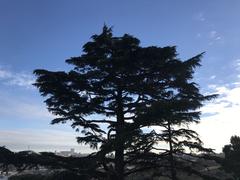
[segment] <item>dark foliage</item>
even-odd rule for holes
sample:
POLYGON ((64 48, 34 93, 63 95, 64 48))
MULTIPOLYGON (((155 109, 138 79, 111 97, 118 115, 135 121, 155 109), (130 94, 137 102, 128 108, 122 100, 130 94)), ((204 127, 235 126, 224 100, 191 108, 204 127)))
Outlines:
POLYGON ((41 94, 46 97, 45 101, 49 111, 56 115, 56 118, 52 120, 52 124, 70 122, 73 128, 83 134, 77 138, 79 143, 89 144, 93 148, 99 148, 96 155, 98 164, 110 177, 122 180, 124 176, 144 169, 158 167, 165 167, 166 175, 176 180, 176 168, 188 169, 183 166, 185 160, 177 161, 185 154, 186 147, 192 152, 202 151, 207 153, 212 151, 202 147, 202 143, 195 132, 188 129, 188 125, 193 122, 198 122, 201 114, 198 110, 202 106, 204 101, 214 98, 215 96, 205 96, 200 93, 198 85, 192 81, 195 68, 199 66, 202 53, 185 61, 180 60, 177 55, 176 47, 158 47, 154 46, 146 47, 141 47, 138 39, 125 33, 122 37, 114 37, 110 28, 104 26, 102 33, 99 35, 93 35, 92 40, 83 46, 83 54, 78 57, 73 57, 65 61, 69 64, 73 65, 73 69, 68 72, 60 71, 56 72, 40 69, 34 71, 37 77, 35 86, 38 87, 41 94), (161 142, 167 143, 170 147, 166 149, 158 147, 161 142), (162 130, 156 131, 156 127, 162 128, 162 130), (134 167, 132 170, 127 167, 134 167))
POLYGON ((32 169, 38 170, 40 167, 44 167, 50 169, 59 170, 63 169, 67 170, 67 172, 74 174, 74 175, 90 177, 100 177, 105 176, 101 174, 103 173, 97 171, 96 157, 89 155, 91 156, 83 157, 66 157, 58 156, 52 153, 43 152, 41 153, 36 153, 32 151, 23 151, 16 153, 12 152, 4 147, 0 147, 0 168, 2 172, 8 172, 9 170, 9 166, 12 165, 16 168, 17 171, 21 172, 25 170, 32 169))
POLYGON ((12 176, 8 179, 11 180, 90 180, 89 176, 85 175, 78 175, 75 173, 68 171, 58 171, 48 174, 25 174, 12 176))
MULTIPOLYGON (((8 164, 12 161, 20 169, 30 165, 34 166, 41 165, 53 168, 62 168, 78 176, 93 177, 100 179, 114 179, 123 180, 126 175, 149 169, 162 169, 161 175, 169 177, 173 180, 177 180, 177 171, 184 171, 201 176, 205 179, 217 179, 197 170, 194 164, 197 158, 206 158, 212 150, 203 147, 197 133, 188 128, 188 124, 200 122, 200 109, 204 102, 213 99, 216 95, 205 96, 200 93, 199 87, 193 80, 193 75, 196 67, 200 66, 202 53, 185 61, 179 60, 175 46, 162 48, 154 46, 148 47, 141 47, 137 38, 126 34, 121 37, 114 37, 110 28, 104 26, 102 34, 92 36, 92 40, 83 46, 83 54, 79 57, 74 57, 65 61, 74 67, 68 72, 61 71, 55 72, 40 69, 34 71, 37 77, 35 85, 46 99, 47 109, 57 117, 52 120, 52 124, 70 122, 73 128, 82 133, 77 139, 79 143, 89 144, 93 148, 98 149, 97 153, 85 158, 63 158, 50 153, 43 153, 37 154, 30 152, 13 153, 5 149, 1 149, 7 156, 0 156, 1 162, 8 164), (197 157, 196 153, 203 153, 197 157)), ((239 175, 239 160, 240 142, 239 137, 232 137, 230 146, 225 146, 226 162, 234 162, 230 165, 226 165, 239 175)))
POLYGON ((223 149, 223 152, 225 156, 225 158, 222 164, 225 170, 228 172, 234 173, 235 178, 240 178, 240 137, 238 136, 232 136, 230 140, 230 144, 229 145, 225 145, 223 149))

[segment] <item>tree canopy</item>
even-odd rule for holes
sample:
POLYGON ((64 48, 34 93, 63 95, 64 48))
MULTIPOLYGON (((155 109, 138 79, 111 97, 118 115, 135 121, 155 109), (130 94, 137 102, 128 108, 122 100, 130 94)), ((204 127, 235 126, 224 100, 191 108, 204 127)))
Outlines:
POLYGON ((143 169, 164 167, 168 173, 164 174, 176 180, 176 168, 184 169, 181 160, 181 165, 176 163, 176 156, 186 154, 186 147, 192 152, 201 151, 208 152, 212 151, 202 147, 202 143, 195 131, 188 129, 188 124, 200 121, 200 113, 199 108, 203 106, 204 101, 212 99, 216 95, 205 96, 200 93, 199 87, 193 80, 194 69, 199 66, 203 53, 197 55, 184 61, 179 58, 175 46, 160 47, 154 46, 142 47, 138 39, 128 34, 118 37, 113 36, 111 28, 104 26, 101 34, 92 36, 92 40, 84 45, 82 56, 67 59, 66 63, 74 67, 69 71, 51 71, 40 69, 33 71, 37 77, 35 85, 46 98, 45 102, 50 112, 57 117, 52 120, 52 124, 70 122, 72 127, 82 134, 77 138, 77 142, 87 144, 96 149, 99 165, 111 178, 122 180, 125 176, 143 169), (168 144, 170 148, 161 148, 161 141, 168 144))

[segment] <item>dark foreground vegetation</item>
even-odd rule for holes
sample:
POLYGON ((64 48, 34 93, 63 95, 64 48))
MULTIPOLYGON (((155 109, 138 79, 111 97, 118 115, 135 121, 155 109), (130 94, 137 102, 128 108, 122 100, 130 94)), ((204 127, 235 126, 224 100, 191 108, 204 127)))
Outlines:
POLYGON ((235 179, 240 179, 240 137, 238 136, 232 136, 230 140, 230 144, 224 146, 223 151, 225 155, 225 157, 223 165, 224 169, 228 172, 233 173, 235 179))
MULTIPOLYGON (((92 157, 95 155, 90 155, 87 157, 65 157, 57 156, 52 153, 35 153, 31 151, 24 151, 16 153, 10 151, 3 147, 1 147, 0 150, 1 155, 0 158, 0 170, 2 174, 7 174, 13 172, 19 172, 15 175, 11 175, 8 180, 95 180, 100 179, 98 180, 110 179, 105 176, 105 173, 99 173, 105 171, 102 169, 98 169, 98 173, 96 170, 96 162, 97 158, 92 157)), ((197 157, 193 158, 189 158, 189 166, 193 165, 191 162, 194 162, 194 167, 198 172, 201 172, 201 176, 193 175, 196 173, 187 173, 183 171, 179 170, 177 172, 179 180, 190 180, 194 179, 197 180, 208 179, 231 180, 235 180, 239 178, 238 171, 239 167, 230 166, 234 169, 229 169, 228 164, 230 164, 229 159, 217 156, 208 157, 208 160, 204 159, 200 156, 197 157), (228 173, 224 172, 225 169, 228 173), (236 173, 232 172, 235 171, 236 173)), ((134 173, 124 179, 129 180, 167 180, 172 179, 162 176, 162 174, 164 169, 160 168, 156 168, 134 173)))
POLYGON ((86 176, 82 175, 78 175, 74 173, 67 171, 56 171, 49 173, 49 172, 46 174, 38 174, 40 173, 32 174, 25 174, 13 176, 8 179, 11 180, 88 180, 90 179, 86 176))
POLYGON ((201 113, 199 110, 206 101, 216 98, 216 95, 201 95, 198 84, 193 81, 194 70, 199 66, 203 53, 197 55, 186 60, 181 60, 178 56, 175 46, 161 47, 153 46, 141 47, 139 39, 127 34, 120 37, 114 37, 111 28, 104 26, 101 34, 92 36, 92 41, 86 43, 83 47, 83 52, 81 56, 71 58, 65 61, 73 67, 70 71, 51 71, 40 69, 34 71, 37 79, 34 85, 38 88, 42 96, 46 98, 45 102, 49 111, 57 117, 52 120, 52 124, 70 122, 72 127, 80 133, 77 141, 88 145, 92 148, 97 149, 97 152, 88 157, 82 158, 63 158, 50 153, 37 154, 28 152, 14 153, 8 151, 9 155, 7 159, 11 161, 11 157, 16 157, 13 161, 18 169, 37 166, 44 166, 51 168, 63 169, 76 175, 89 179, 112 179, 117 180, 132 179, 144 172, 148 172, 153 177, 164 177, 175 180, 184 173, 212 180, 220 178, 215 174, 211 174, 204 170, 204 162, 213 158, 213 150, 203 147, 197 133, 189 128, 190 123, 199 123, 201 113))

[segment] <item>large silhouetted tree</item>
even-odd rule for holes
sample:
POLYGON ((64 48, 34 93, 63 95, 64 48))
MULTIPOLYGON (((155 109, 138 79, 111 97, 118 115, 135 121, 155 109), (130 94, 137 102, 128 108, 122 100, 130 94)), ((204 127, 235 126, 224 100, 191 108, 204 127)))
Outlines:
POLYGON ((163 48, 154 46, 146 47, 141 47, 138 39, 127 34, 120 37, 113 37, 111 28, 104 26, 101 34, 92 36, 92 41, 86 43, 83 47, 83 52, 81 56, 69 58, 66 62, 74 67, 69 72, 59 71, 55 72, 39 69, 34 71, 37 77, 35 84, 43 96, 46 96, 46 103, 49 111, 56 115, 56 118, 52 120, 52 124, 70 122, 73 128, 82 133, 77 139, 79 143, 89 144, 93 148, 99 148, 97 154, 99 162, 104 170, 113 178, 123 180, 125 175, 145 169, 153 167, 160 167, 159 161, 164 153, 156 154, 153 150, 158 148, 158 141, 168 142, 171 149, 167 151, 170 158, 171 165, 172 179, 176 178, 174 159, 173 153, 177 153, 183 146, 187 146, 191 148, 200 147, 200 141, 194 131, 183 129, 174 130, 173 127, 188 124, 199 120, 200 112, 197 110, 202 106, 203 101, 211 99, 214 96, 205 96, 200 93, 198 85, 192 81, 195 67, 200 66, 200 61, 202 54, 196 56, 185 61, 179 60, 175 47, 165 47, 163 48), (186 137, 187 140, 177 141, 175 136, 186 137), (164 127, 165 131, 157 132, 155 127, 164 127), (189 139, 195 139, 199 143, 191 143, 189 139), (130 165, 134 169, 129 169, 130 165))

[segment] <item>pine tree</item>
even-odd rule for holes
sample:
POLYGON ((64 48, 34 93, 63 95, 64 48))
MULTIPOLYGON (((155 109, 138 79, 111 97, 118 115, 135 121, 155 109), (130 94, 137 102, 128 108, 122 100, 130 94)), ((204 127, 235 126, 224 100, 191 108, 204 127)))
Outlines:
MULTIPOLYGON (((200 103, 199 98, 202 101, 209 100, 215 97, 215 95, 207 96, 202 96, 197 89, 197 91, 191 94, 189 93, 182 95, 185 93, 174 91, 175 95, 172 94, 171 96, 163 100, 158 100, 150 106, 150 110, 147 110, 142 118, 150 122, 154 122, 154 125, 158 127, 158 131, 155 135, 158 143, 156 143, 151 147, 155 152, 161 155, 161 159, 160 163, 156 162, 161 168, 161 163, 165 167, 162 171, 166 172, 164 175, 174 180, 178 179, 177 178, 177 171, 186 171, 187 173, 191 173, 196 174, 201 176, 201 174, 194 169, 192 165, 194 165, 194 161, 199 158, 204 158, 196 153, 206 153, 208 154, 213 152, 213 149, 205 148, 201 145, 203 144, 198 135, 194 130, 189 129, 188 125, 192 123, 198 123, 200 119, 200 112, 195 110, 201 107, 203 103, 200 103)), ((189 85, 192 89, 193 84, 189 85)))
MULTIPOLYGON (((126 175, 145 169, 158 166, 159 157, 163 154, 157 154, 153 151, 159 141, 164 141, 170 144, 170 154, 173 162, 173 158, 172 154, 176 145, 175 136, 183 136, 198 139, 192 131, 185 129, 175 131, 171 128, 175 125, 187 124, 199 120, 200 112, 195 111, 201 107, 203 101, 211 99, 212 96, 204 96, 200 93, 197 85, 192 81, 194 70, 199 65, 202 54, 196 56, 185 61, 182 61, 177 57, 176 46, 159 48, 155 46, 145 47, 141 47, 138 39, 130 35, 126 34, 121 37, 113 37, 111 28, 104 26, 101 34, 92 36, 92 41, 86 43, 83 47, 83 54, 78 57, 73 57, 65 61, 69 64, 73 65, 73 69, 68 72, 60 71, 55 72, 46 70, 39 69, 34 71, 37 77, 35 85, 46 99, 45 102, 49 111, 56 115, 56 118, 52 120, 52 124, 70 122, 73 127, 83 135, 77 138, 78 142, 88 144, 93 148, 98 148, 97 155, 99 163, 104 170, 113 178, 123 180, 126 175), (155 128, 156 127, 167 127, 168 132, 156 133, 155 128), (129 165, 133 165, 134 169, 128 169, 129 165)), ((178 148, 184 145, 191 146, 196 146, 186 141, 182 142, 178 142, 178 148)), ((171 167, 173 178, 175 177, 174 163, 171 167)))
MULTIPOLYGON (((149 94, 152 103, 140 111, 137 117, 141 123, 145 122, 145 126, 154 126, 159 128, 158 133, 155 133, 155 139, 151 150, 153 150, 161 155, 161 160, 166 168, 164 170, 167 176, 174 180, 177 180, 177 170, 186 171, 200 175, 202 175, 193 169, 188 165, 191 163, 190 158, 201 158, 196 156, 196 153, 212 153, 213 150, 202 146, 202 142, 195 131, 188 128, 190 124, 199 122, 201 113, 199 109, 203 106, 203 102, 217 97, 217 95, 211 95, 205 96, 200 93, 198 85, 192 80, 193 78, 194 69, 198 66, 200 66, 200 60, 203 54, 202 53, 184 62, 171 60, 174 62, 176 70, 167 85, 164 87, 166 91, 164 95, 153 92, 149 94), (166 148, 166 144, 168 144, 168 148, 166 148), (164 148, 160 147, 164 144, 164 148)), ((174 65, 170 68, 174 69, 174 65)), ((160 164, 157 161, 156 164, 160 164)))

